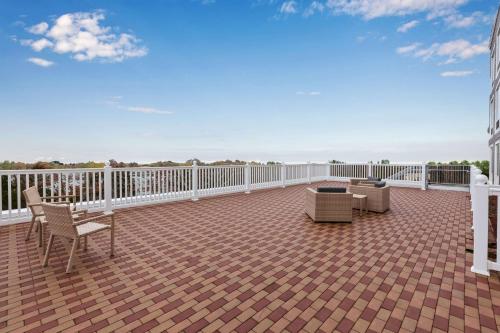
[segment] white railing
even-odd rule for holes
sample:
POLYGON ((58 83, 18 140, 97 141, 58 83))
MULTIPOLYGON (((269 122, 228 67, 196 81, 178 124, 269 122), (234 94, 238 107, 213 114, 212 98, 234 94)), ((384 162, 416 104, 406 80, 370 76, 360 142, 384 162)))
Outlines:
POLYGON ((36 186, 42 196, 67 195, 76 195, 77 206, 82 209, 110 211, 117 208, 188 199, 198 200, 198 198, 238 192, 249 192, 253 190, 330 180, 346 181, 351 178, 364 178, 371 176, 383 178, 391 185, 425 187, 425 179, 422 175, 426 166, 409 164, 391 164, 383 165, 367 163, 339 164, 315 163, 307 163, 298 164, 273 164, 269 165, 257 164, 219 166, 198 166, 195 162, 192 166, 178 167, 158 167, 112 168, 108 165, 103 168, 87 169, 73 169, 13 170, 0 170, 0 224, 30 219, 30 213, 25 204, 22 191, 32 186, 36 186))
POLYGON ((336 164, 331 164, 330 169, 331 178, 338 180, 343 180, 353 178, 365 178, 370 176, 383 179, 389 184, 394 186, 413 187, 418 187, 425 189, 427 185, 426 165, 424 163, 416 164, 383 164, 363 163, 343 164, 340 163, 336 164))
POLYGON ((470 270, 478 274, 489 276, 489 270, 500 271, 500 248, 499 244, 500 236, 500 225, 498 222, 500 215, 500 186, 489 184, 487 176, 481 174, 481 171, 475 167, 471 166, 470 185, 471 207, 473 220, 472 225, 474 241, 473 265, 470 270), (488 254, 490 228, 489 219, 489 200, 490 196, 497 196, 497 231, 495 237, 497 242, 496 253, 496 260, 490 260, 488 254))

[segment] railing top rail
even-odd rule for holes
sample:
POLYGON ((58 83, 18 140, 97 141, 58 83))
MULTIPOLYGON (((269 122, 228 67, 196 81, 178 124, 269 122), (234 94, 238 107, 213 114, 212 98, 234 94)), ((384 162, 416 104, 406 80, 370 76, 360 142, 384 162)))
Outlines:
POLYGON ((148 171, 157 170, 176 169, 190 169, 193 167, 191 166, 166 166, 164 167, 130 167, 116 168, 112 168, 112 171, 148 171))
POLYGON ((386 164, 377 163, 361 162, 348 162, 346 163, 328 163, 331 165, 363 165, 382 166, 389 166, 393 165, 402 166, 422 166, 423 163, 413 162, 409 163, 401 162, 393 162, 386 164))
POLYGON ((103 168, 74 168, 76 169, 70 168, 66 169, 29 169, 7 170, 0 170, 0 175, 19 174, 48 174, 69 173, 89 172, 94 171, 102 171, 105 169, 103 168))

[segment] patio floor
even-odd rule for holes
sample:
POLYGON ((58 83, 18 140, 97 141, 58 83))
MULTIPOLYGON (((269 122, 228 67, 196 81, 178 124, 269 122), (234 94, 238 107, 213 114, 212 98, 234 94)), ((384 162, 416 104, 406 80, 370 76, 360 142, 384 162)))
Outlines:
POLYGON ((27 224, 0 227, 0 331, 124 331, 177 331, 298 332, 357 332, 470 331, 497 332, 500 328, 500 282, 497 274, 487 279, 470 272, 472 255, 465 251, 471 240, 469 200, 464 192, 392 188, 391 211, 384 214, 371 213, 360 218, 355 211, 353 224, 314 224, 303 212, 305 184, 286 188, 225 196, 207 199, 117 210, 116 257, 108 258, 109 240, 108 234, 96 235, 89 241, 89 252, 80 251, 73 274, 64 273, 68 257, 62 242, 56 241, 54 255, 45 269, 41 267, 41 256, 34 239, 24 242, 27 224))

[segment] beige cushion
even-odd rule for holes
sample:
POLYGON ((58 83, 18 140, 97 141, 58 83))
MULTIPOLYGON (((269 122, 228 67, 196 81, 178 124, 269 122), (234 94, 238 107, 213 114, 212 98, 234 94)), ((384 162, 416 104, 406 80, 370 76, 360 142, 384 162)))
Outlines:
POLYGON ((77 231, 80 236, 96 232, 102 230, 110 228, 110 226, 106 224, 104 224, 93 222, 88 222, 77 226, 77 231))

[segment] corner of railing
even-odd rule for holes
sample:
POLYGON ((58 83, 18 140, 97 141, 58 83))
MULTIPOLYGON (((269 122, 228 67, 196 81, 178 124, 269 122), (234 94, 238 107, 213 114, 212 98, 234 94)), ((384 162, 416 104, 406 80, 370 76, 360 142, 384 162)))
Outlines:
POLYGON ((428 185, 427 182, 427 166, 426 162, 422 162, 421 165, 422 170, 421 171, 421 188, 422 190, 426 190, 428 185))
POLYGON ((285 162, 282 162, 281 165, 281 180, 282 182, 281 187, 284 188, 286 187, 286 166, 285 162))
POLYGON ((198 196, 198 165, 196 160, 194 159, 193 158, 192 171, 192 201, 198 201, 199 197, 198 196))
POLYGON ((105 206, 104 210, 107 214, 112 212, 112 169, 108 160, 106 163, 105 161, 104 172, 104 192, 105 206))
POLYGON ((251 172, 250 168, 250 164, 247 162, 246 162, 244 170, 244 179, 245 193, 248 194, 250 193, 250 172, 251 172))
POLYGON ((311 184, 311 161, 307 161, 307 183, 310 184, 311 184))

